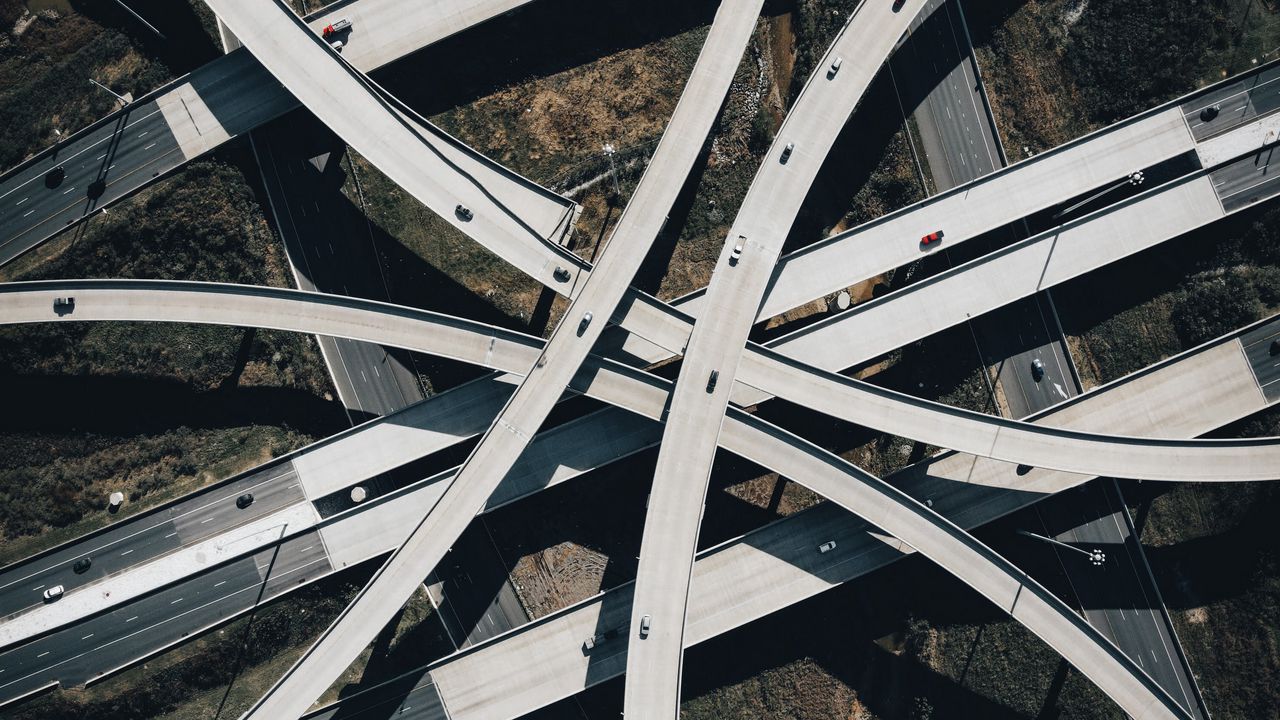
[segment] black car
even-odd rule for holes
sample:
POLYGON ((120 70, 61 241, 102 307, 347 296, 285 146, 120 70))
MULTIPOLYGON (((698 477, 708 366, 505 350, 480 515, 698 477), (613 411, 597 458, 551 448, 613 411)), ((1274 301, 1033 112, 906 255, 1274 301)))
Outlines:
POLYGON ((252 493, 245 493, 237 498, 236 503, 237 507, 241 509, 246 508, 253 503, 254 497, 252 493))
POLYGON ((63 166, 58 166, 46 172, 45 181, 46 188, 53 189, 61 185, 65 177, 65 170, 63 166))
POLYGON ((1043 362, 1038 357, 1031 362, 1031 373, 1034 381, 1039 382, 1044 377, 1045 371, 1043 362))
POLYGON ((1201 109, 1200 116, 1202 122, 1209 122, 1216 118, 1220 111, 1220 104, 1215 104, 1201 109))
POLYGON ((713 370, 710 374, 706 388, 706 393, 711 393, 715 390, 718 380, 719 374, 719 370, 713 370))
POLYGON ((77 574, 82 574, 88 570, 91 566, 93 560, 87 556, 76 561, 73 565, 73 571, 77 574))
POLYGON ((457 217, 464 221, 470 221, 473 217, 473 212, 468 208, 462 204, 458 204, 455 209, 455 213, 457 217))

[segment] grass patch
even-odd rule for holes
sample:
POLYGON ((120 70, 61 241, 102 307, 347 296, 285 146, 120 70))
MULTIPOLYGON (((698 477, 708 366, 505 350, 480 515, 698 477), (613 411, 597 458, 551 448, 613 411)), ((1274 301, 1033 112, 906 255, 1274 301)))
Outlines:
MULTIPOLYGON (((1126 498, 1137 503, 1137 516, 1148 557, 1186 654, 1211 712, 1217 717, 1246 718, 1269 716, 1280 703, 1280 614, 1280 544, 1274 531, 1274 515, 1280 504, 1280 489, 1273 483, 1145 485, 1126 486, 1126 498)), ((1213 434, 1220 437, 1254 437, 1280 435, 1280 413, 1274 407, 1213 434)))
POLYGON ((1280 44, 1280 15, 1273 3, 1244 0, 1212 0, 1190 4, 1181 0, 1143 0, 1123 2, 1072 0, 1000 0, 966 3, 966 14, 996 119, 1014 161, 1055 146, 1272 58, 1280 44))
POLYGON ((1280 235, 1280 210, 1268 205, 1197 230, 1065 283, 1053 290, 1056 306, 1086 389, 1123 377, 1153 363, 1255 321, 1280 307, 1280 253, 1275 244, 1280 235))
POLYGON ((86 81, 90 76, 118 93, 140 95, 168 79, 170 72, 163 64, 146 56, 141 47, 120 31, 102 25, 79 13, 44 11, 37 15, 14 18, 11 11, 0 17, 5 22, 0 35, 0 134, 6 141, 0 145, 0 167, 10 167, 58 140, 55 129, 66 135, 113 111, 117 100, 86 81))
MULTIPOLYGON (((314 340, 297 334, 207 325, 151 323, 58 323, 0 327, 0 389, 29 410, 0 424, 0 528, 6 537, 0 561, 10 561, 120 519, 103 512, 107 494, 118 489, 128 496, 124 513, 137 513, 343 428, 346 420, 331 398, 327 375, 314 340)), ((290 286, 285 259, 237 165, 221 158, 192 163, 177 175, 125 201, 109 213, 60 238, 43 254, 25 256, 3 270, 6 281, 75 277, 165 278, 228 281, 277 286, 290 286)))

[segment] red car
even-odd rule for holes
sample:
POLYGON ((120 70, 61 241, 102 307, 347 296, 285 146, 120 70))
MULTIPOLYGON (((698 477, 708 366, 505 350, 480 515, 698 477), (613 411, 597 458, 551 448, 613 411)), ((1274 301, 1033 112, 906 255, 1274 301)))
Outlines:
POLYGON ((926 235, 921 238, 921 244, 926 246, 939 241, 944 237, 943 231, 939 230, 926 235))

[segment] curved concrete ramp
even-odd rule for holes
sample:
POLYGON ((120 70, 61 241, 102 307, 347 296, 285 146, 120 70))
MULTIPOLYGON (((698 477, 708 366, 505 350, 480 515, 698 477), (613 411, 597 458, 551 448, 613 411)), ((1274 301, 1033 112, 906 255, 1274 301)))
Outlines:
MULTIPOLYGON (((422 352, 522 375, 536 362, 544 342, 539 338, 459 318, 369 300, 283 289, 181 281, 135 280, 77 280, 0 284, 0 324, 78 321, 137 321, 186 322, 260 327, 361 340, 422 352), (52 309, 55 297, 76 297, 75 310, 60 316, 52 309)), ((1273 480, 1280 465, 1280 437, 1239 440, 1181 440, 1100 435, 997 418, 911 398, 753 350, 746 353, 743 365, 752 381, 784 388, 784 393, 853 422, 904 435, 992 459, 1081 474, 1182 481, 1273 480)), ((666 402, 665 392, 655 392, 650 375, 592 356, 570 386, 595 398, 648 416, 654 413, 645 404, 666 402)))

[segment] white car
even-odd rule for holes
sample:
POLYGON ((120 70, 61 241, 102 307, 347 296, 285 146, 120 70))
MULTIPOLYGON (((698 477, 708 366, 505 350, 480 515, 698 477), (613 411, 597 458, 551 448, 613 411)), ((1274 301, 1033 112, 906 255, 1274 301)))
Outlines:
POLYGON ((828 541, 818 546, 818 551, 823 554, 831 551, 835 549, 837 545, 835 541, 828 541))
POLYGON ((640 625, 639 636, 641 639, 646 638, 649 634, 651 626, 651 616, 647 614, 642 617, 640 625))
POLYGON ((52 601, 58 599, 63 595, 65 590, 63 585, 56 585, 44 591, 43 598, 46 601, 52 601))

